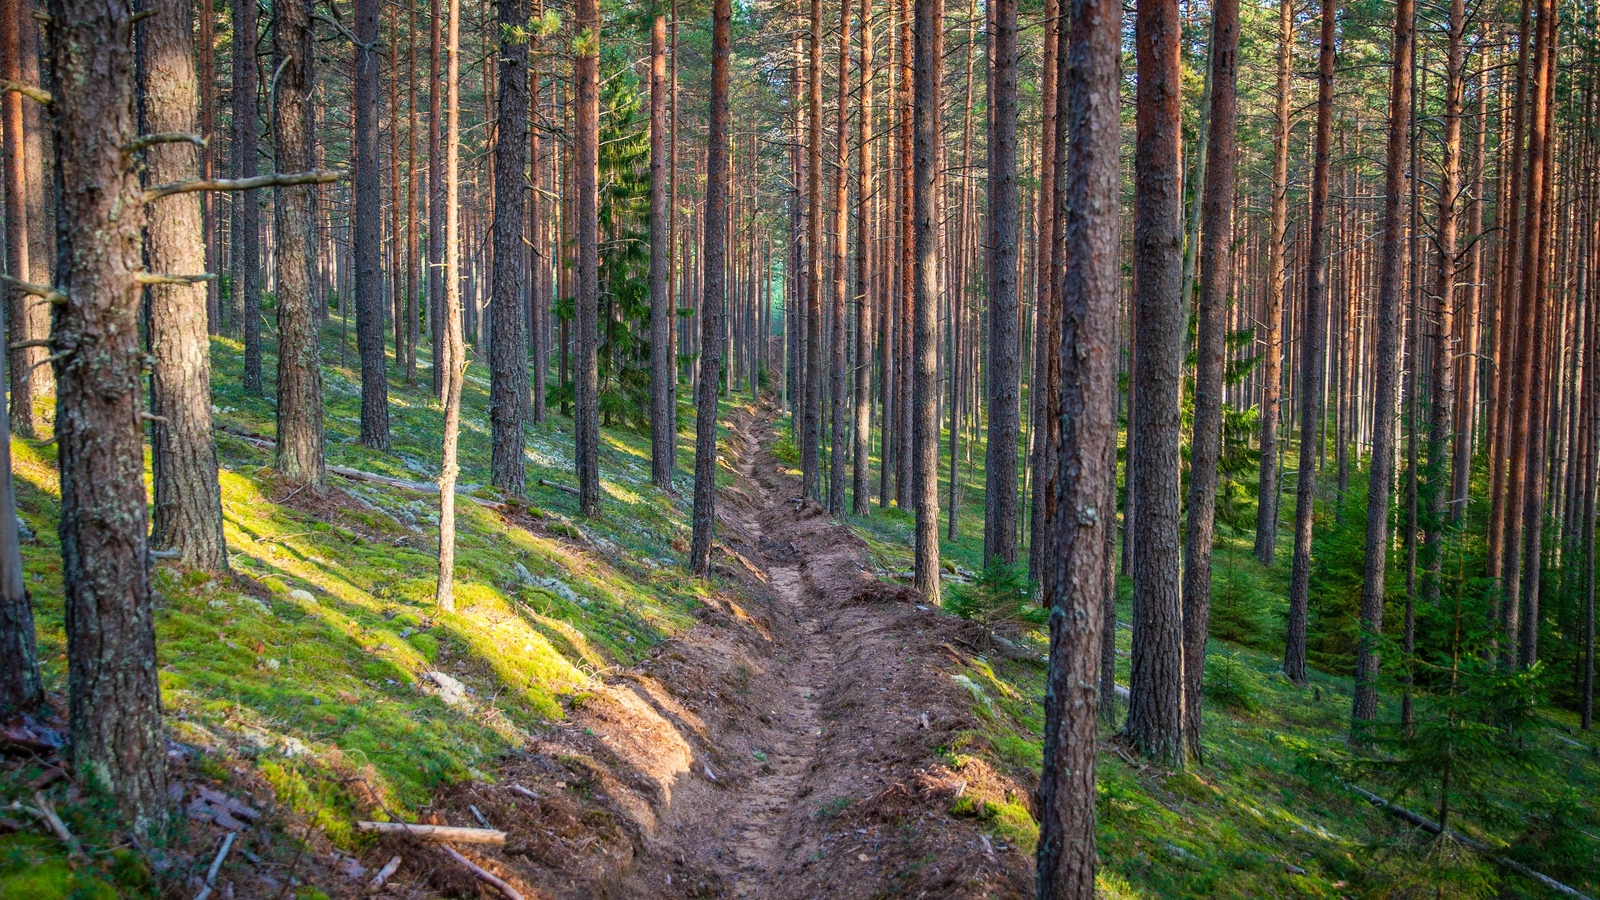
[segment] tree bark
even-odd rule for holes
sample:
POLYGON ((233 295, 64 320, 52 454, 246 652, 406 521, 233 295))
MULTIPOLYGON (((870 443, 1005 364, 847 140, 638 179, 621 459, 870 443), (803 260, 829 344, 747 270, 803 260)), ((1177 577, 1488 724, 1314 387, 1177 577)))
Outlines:
POLYGON ((671 331, 675 317, 669 292, 671 254, 668 221, 673 212, 667 184, 671 161, 667 154, 667 124, 666 19, 658 14, 653 21, 650 65, 650 318, 652 480, 662 490, 673 492, 672 476, 676 465, 676 436, 674 414, 676 392, 671 363, 671 331))
MULTIPOLYGON (((0 405, 0 482, 0 657, 11 661, 0 672, 0 716, 32 712, 41 706, 44 699, 38 659, 35 626, 20 555, 20 541, 11 466, 9 417, 4 405, 0 405)), ((0 390, 6 387, 4 369, 0 367, 0 390)))
POLYGON ((453 589, 455 546, 455 487, 459 472, 458 447, 462 387, 465 365, 461 291, 459 177, 460 133, 460 0, 449 0, 448 36, 446 47, 446 126, 443 179, 444 291, 435 340, 442 357, 435 360, 444 393, 444 416, 440 482, 439 556, 435 603, 444 612, 455 611, 453 589))
POLYGON ((1356 686, 1352 714, 1352 738, 1364 740, 1363 730, 1377 715, 1378 642, 1382 632, 1383 604, 1387 560, 1390 547, 1389 524, 1391 493, 1394 477, 1397 388, 1400 375, 1402 270, 1406 254, 1404 207, 1412 85, 1412 53, 1414 46, 1414 0, 1397 0, 1394 33, 1383 227, 1384 235, 1377 311, 1372 441, 1367 507, 1367 540, 1361 603, 1361 633, 1357 645, 1356 686))
POLYGON ((577 256, 576 279, 576 327, 578 332, 575 380, 576 413, 575 418, 576 462, 581 514, 592 517, 600 514, 600 490, 598 470, 599 425, 598 382, 598 174, 599 118, 598 73, 600 22, 598 0, 578 0, 576 21, 578 46, 575 50, 574 79, 576 83, 574 193, 577 256))
MULTIPOLYGON (((0 116, 4 132, 5 238, 7 273, 23 281, 37 280, 30 255, 30 228, 35 211, 29 208, 27 143, 23 104, 32 102, 17 91, 7 90, 0 97, 0 116)), ((16 345, 45 339, 49 329, 36 329, 32 307, 48 305, 15 285, 5 287, 10 393, 10 415, 20 436, 34 437, 39 429, 34 405, 35 368, 47 357, 46 347, 16 345)), ((21 32, 32 25, 31 17, 25 21, 21 0, 6 0, 0 4, 0 77, 19 83, 24 82, 21 32)))
POLYGON ((361 445, 374 449, 387 450, 390 442, 387 403, 387 377, 385 359, 385 322, 382 283, 382 221, 378 123, 379 111, 379 0, 356 0, 355 11, 356 46, 354 89, 355 96, 354 173, 357 343, 361 370, 361 445))
POLYGON ((915 255, 913 301, 913 493, 916 505, 914 587, 930 605, 938 603, 940 595, 938 463, 938 386, 937 353, 938 329, 938 226, 941 208, 936 192, 940 110, 941 28, 938 0, 914 0, 913 81, 914 98, 913 133, 913 230, 915 255))
POLYGON ((529 15, 527 0, 497 0, 501 35, 498 80, 498 118, 494 149, 496 169, 494 223, 493 298, 490 309, 491 425, 492 436, 491 483, 508 493, 519 497, 525 492, 524 458, 526 454, 525 423, 529 388, 528 359, 522 300, 526 193, 522 174, 527 164, 529 46, 517 29, 526 29, 529 15))
POLYGON ((441 143, 441 123, 442 113, 440 92, 442 41, 439 0, 430 0, 430 39, 428 92, 429 114, 429 153, 428 176, 429 215, 427 245, 428 263, 427 291, 432 357, 431 363, 432 385, 435 396, 443 403, 445 392, 444 367, 445 352, 441 310, 444 300, 445 236, 445 197, 444 158, 441 143))
POLYGON ((1286 273, 1287 199, 1292 97, 1293 0, 1280 0, 1272 193, 1268 245, 1267 297, 1264 326, 1266 334, 1262 363, 1261 428, 1257 513, 1254 554, 1261 564, 1271 566, 1275 555, 1279 513, 1279 426, 1283 363, 1282 335, 1286 273))
POLYGON ((1532 394, 1536 366, 1534 358, 1542 342, 1542 297, 1538 296, 1539 238, 1543 214, 1545 132, 1543 110, 1548 87, 1545 81, 1545 4, 1540 0, 1527 112, 1531 114, 1523 206, 1521 210, 1518 260, 1520 267, 1514 277, 1517 284, 1518 318, 1513 334, 1514 348, 1510 388, 1511 410, 1507 431, 1509 452, 1504 509, 1505 532, 1500 574, 1504 581, 1501 615, 1502 662, 1509 668, 1520 661, 1524 617, 1523 542, 1526 532, 1527 495, 1530 491, 1542 491, 1542 484, 1529 478, 1528 471, 1533 455, 1528 447, 1543 424, 1534 417, 1535 399, 1532 394))
POLYGON ((1304 315, 1299 325, 1302 347, 1300 351, 1300 442, 1296 484, 1295 536, 1284 670, 1293 683, 1302 684, 1306 681, 1306 651, 1317 454, 1323 411, 1324 358, 1326 353, 1327 275, 1325 239, 1330 156, 1337 0, 1323 0, 1316 128, 1307 261, 1307 286, 1304 315))
POLYGON ((703 247, 704 293, 702 297, 702 345, 697 393, 695 477, 689 569, 697 575, 708 576, 714 535, 716 497, 718 380, 722 362, 723 330, 723 307, 726 294, 726 228, 728 199, 729 67, 731 20, 731 0, 713 0, 712 63, 706 172, 704 243, 703 247))
POLYGON ((989 250, 990 293, 989 312, 989 422, 986 448, 985 517, 984 553, 986 562, 1014 563, 1017 557, 1018 475, 1018 445, 1020 440, 1018 298, 1019 213, 1017 187, 1017 0, 997 0, 994 7, 995 28, 991 80, 993 95, 989 140, 993 168, 989 176, 993 242, 989 250))
POLYGON ((1137 503, 1133 551, 1134 599, 1132 662, 1126 736, 1137 753, 1176 769, 1185 766, 1184 723, 1183 622, 1179 566, 1179 416, 1184 310, 1181 298, 1181 212, 1179 11, 1176 0, 1140 3, 1137 12, 1138 107, 1136 154, 1135 270, 1134 327, 1138 335, 1133 362, 1137 383, 1133 427, 1138 435, 1130 457, 1129 484, 1137 503))
POLYGON ((850 85, 850 40, 852 0, 840 0, 837 123, 835 138, 835 169, 832 248, 833 279, 830 350, 831 416, 831 438, 829 460, 828 512, 839 518, 845 513, 846 462, 848 457, 850 436, 850 393, 853 380, 847 361, 847 296, 849 292, 848 268, 846 264, 849 231, 848 198, 849 173, 848 120, 850 85))
POLYGON ((1434 330, 1426 483, 1426 513, 1423 524, 1421 600, 1425 604, 1435 604, 1440 596, 1447 507, 1451 498, 1450 467, 1455 409, 1455 303, 1457 268, 1458 204, 1461 193, 1461 141, 1465 59, 1463 48, 1466 17, 1464 0, 1452 0, 1447 25, 1447 39, 1444 129, 1435 232, 1437 255, 1436 276, 1431 299, 1434 330))
POLYGON ((1051 378, 1052 364, 1059 364, 1058 339, 1053 339, 1060 320, 1055 307, 1056 253, 1060 243, 1055 212, 1058 205, 1057 172, 1065 170, 1065 157, 1058 149, 1059 136, 1063 128, 1058 111, 1061 104, 1057 94, 1062 78, 1058 75, 1062 32, 1068 31, 1061 22, 1061 0, 1045 0, 1041 96, 1040 183, 1036 221, 1035 280, 1035 327, 1031 376, 1029 381, 1031 489, 1029 519, 1029 577, 1043 586, 1049 542, 1048 511, 1054 508, 1054 456, 1058 430, 1050 399, 1059 393, 1059 377, 1051 378))
POLYGON ((50 46, 54 67, 54 145, 60 190, 57 234, 63 250, 55 287, 66 297, 54 310, 58 399, 56 425, 61 483, 60 537, 65 603, 72 768, 79 783, 110 796, 120 818, 137 832, 151 833, 165 824, 167 800, 152 591, 149 582, 148 529, 141 430, 140 289, 134 273, 143 268, 140 247, 146 217, 136 160, 123 149, 138 135, 135 101, 137 72, 131 7, 85 0, 49 0, 50 46))
MULTIPOLYGON (((216 451, 213 437, 206 285, 202 283, 148 287, 148 335, 152 359, 151 406, 157 418, 152 423, 152 468, 155 498, 151 544, 158 549, 178 551, 185 566, 212 572, 227 570, 216 451)), ((138 25, 144 133, 195 133, 199 93, 193 61, 193 0, 155 0, 147 7, 153 14, 138 25)), ((157 200, 149 209, 145 251, 150 269, 155 272, 195 276, 206 271, 201 193, 181 193, 157 200)), ((146 184, 155 185, 199 177, 199 150, 185 141, 152 145, 144 154, 146 184)))
POLYGON ((1065 240, 1058 294, 1062 327, 1060 348, 1062 421, 1057 453, 1059 517, 1050 535, 1052 576, 1046 579, 1051 641, 1046 693, 1037 859, 1039 900, 1093 900, 1097 860, 1095 832, 1095 776, 1102 632, 1114 628, 1114 595, 1108 590, 1111 559, 1106 542, 1115 523, 1116 391, 1115 337, 1118 291, 1121 4, 1112 0, 1071 0, 1070 50, 1060 58, 1058 96, 1065 99, 1070 152, 1057 178, 1068 185, 1064 200, 1057 208, 1065 240))
POLYGON ((1190 755, 1201 758, 1202 684, 1210 601, 1216 498, 1221 453, 1226 309, 1231 288, 1232 263, 1231 254, 1237 147, 1236 133, 1239 10, 1237 0, 1216 0, 1213 6, 1210 119, 1200 258, 1200 296, 1197 329, 1197 364, 1183 576, 1185 731, 1190 755))
MULTIPOLYGON (((243 386, 248 393, 260 393, 263 388, 260 340, 260 259, 259 242, 260 220, 258 192, 252 190, 235 193, 232 197, 230 306, 233 329, 245 342, 243 386)), ((257 63, 256 48, 259 33, 256 0, 233 0, 232 77, 233 132, 232 137, 232 174, 237 180, 257 175, 259 111, 257 104, 257 63)))
MULTIPOLYGON (((862 83, 860 100, 858 157, 859 181, 857 204, 856 290, 855 297, 857 330, 855 346, 854 395, 853 515, 867 517, 871 511, 870 450, 871 442, 871 386, 875 336, 874 312, 876 300, 873 285, 873 243, 876 237, 872 211, 877 188, 873 168, 873 136, 874 96, 872 0, 861 0, 861 38, 860 67, 862 83)), ((763 350, 768 339, 764 330, 762 337, 763 350)), ((770 281, 770 273, 764 272, 762 277, 770 281)))
POLYGON ((801 448, 802 495, 814 500, 821 501, 820 459, 822 388, 822 316, 821 297, 822 265, 821 145, 822 137, 821 0, 812 0, 810 15, 809 63, 807 84, 808 94, 807 182, 808 252, 806 260, 805 339, 803 348, 805 396, 801 427, 801 448))
MULTIPOLYGON (((320 341, 311 303, 312 274, 310 205, 311 185, 275 188, 275 210, 277 321, 279 335, 277 419, 278 423, 277 468, 288 480, 309 485, 319 494, 326 486, 320 341)), ((281 171, 304 171, 312 166, 305 108, 308 101, 313 53, 310 3, 305 0, 295 0, 274 7, 274 70, 278 72, 273 109, 274 159, 281 171)))

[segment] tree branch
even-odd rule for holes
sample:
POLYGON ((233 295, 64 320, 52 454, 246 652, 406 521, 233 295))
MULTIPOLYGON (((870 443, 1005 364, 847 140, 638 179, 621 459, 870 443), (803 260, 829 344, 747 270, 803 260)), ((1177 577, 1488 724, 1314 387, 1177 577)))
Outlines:
POLYGON ((141 135, 124 147, 124 151, 131 154, 141 151, 155 145, 167 143, 190 143, 202 149, 206 148, 209 142, 207 138, 194 134, 174 132, 141 135))
POLYGON ((53 304, 63 304, 67 302, 67 296, 62 292, 54 288, 20 280, 9 275, 0 274, 0 281, 17 288, 28 294, 42 298, 53 304))
POLYGON ((239 191, 270 187, 332 183, 344 177, 346 173, 340 170, 314 171, 289 174, 276 173, 240 179, 195 179, 158 185, 143 191, 141 201, 148 203, 174 194, 204 191, 239 191))
POLYGON ((41 104, 47 105, 53 102, 53 98, 51 94, 41 88, 10 79, 0 79, 0 91, 14 91, 41 104))
POLYGON ((153 273, 146 271, 135 272, 135 281, 143 285, 190 285, 204 283, 214 280, 218 277, 216 273, 204 273, 196 275, 181 275, 158 273, 153 273))

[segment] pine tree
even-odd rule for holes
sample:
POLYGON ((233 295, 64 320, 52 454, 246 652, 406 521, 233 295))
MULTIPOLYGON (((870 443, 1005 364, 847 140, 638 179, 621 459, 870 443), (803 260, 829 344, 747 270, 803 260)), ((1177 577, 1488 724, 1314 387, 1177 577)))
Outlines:
POLYGON ((494 154, 495 164, 493 294, 490 310, 491 428, 492 433, 491 482, 508 494, 520 496, 525 490, 524 458, 526 454, 525 424, 529 386, 528 363, 522 298, 526 194, 522 174, 528 162, 528 5, 526 0, 497 0, 500 27, 498 116, 494 154))

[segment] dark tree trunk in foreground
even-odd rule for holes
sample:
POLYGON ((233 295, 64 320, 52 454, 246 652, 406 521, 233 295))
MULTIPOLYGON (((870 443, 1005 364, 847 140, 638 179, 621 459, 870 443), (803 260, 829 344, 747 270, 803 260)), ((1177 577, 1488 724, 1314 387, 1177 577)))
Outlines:
POLYGON ((1282 333, 1286 268, 1287 199, 1292 90, 1293 0, 1280 0, 1272 193, 1268 242, 1267 298, 1264 323, 1265 337, 1262 362, 1261 427, 1257 512, 1254 555, 1262 565, 1271 565, 1274 559, 1278 527, 1279 495, 1279 427, 1283 356, 1282 333))
POLYGON ((714 0, 712 62, 705 200, 701 353, 697 400, 695 471, 691 549, 688 565, 692 573, 708 575, 714 535, 717 443, 718 376, 722 365, 723 329, 723 308, 726 291, 726 228, 728 195, 729 67, 731 20, 731 0, 714 0))
POLYGON ((492 437, 491 482, 509 494, 520 495, 525 491, 524 458, 526 454, 525 424, 529 388, 528 359, 522 300, 526 191, 522 174, 528 161, 528 43, 515 30, 528 22, 528 0, 498 0, 501 39, 498 81, 498 120, 495 147, 495 190, 493 296, 490 310, 491 422, 492 437))
POLYGON ((1179 13, 1176 0, 1148 0, 1139 4, 1137 14, 1138 98, 1134 256, 1136 290, 1134 370, 1137 396, 1132 427, 1137 434, 1129 464, 1130 493, 1138 503, 1133 525, 1133 635, 1129 711, 1124 734, 1138 753, 1169 767, 1185 765, 1184 722, 1183 632, 1179 548, 1179 417, 1184 309, 1179 293, 1181 274, 1181 222, 1179 13))
MULTIPOLYGON (((260 343, 260 323, 259 194, 252 190, 233 194, 232 201, 230 303, 233 330, 244 340, 245 348, 242 384, 246 391, 259 394, 263 389, 260 343)), ((257 175, 258 127, 256 43, 258 34, 256 0, 233 0, 232 9, 232 174, 235 179, 257 175)))
POLYGON ((658 15, 654 20, 652 30, 650 82, 650 316, 652 480, 661 490, 673 491, 672 478, 676 463, 676 440, 675 417, 676 387, 672 365, 671 339, 675 316, 669 291, 671 254, 668 221, 673 211, 667 188, 669 168, 667 122, 666 19, 658 15))
MULTIPOLYGON (((5 239, 7 273, 22 281, 37 281, 36 264, 30 259, 29 235, 33 210, 28 208, 28 171, 23 104, 33 102, 17 91, 6 91, 0 95, 0 111, 4 132, 5 239)), ((34 403, 35 367, 47 357, 45 346, 19 346, 15 345, 45 339, 49 329, 35 329, 32 308, 45 302, 12 284, 4 288, 8 362, 10 370, 10 414, 18 434, 30 437, 38 433, 34 403)), ((23 28, 32 27, 32 19, 25 21, 21 0, 6 0, 0 4, 0 77, 19 83, 24 81, 21 61, 23 28)))
POLYGON ((939 435, 937 349, 938 335, 939 199, 936 195, 940 107, 939 92, 941 53, 939 0, 914 0, 913 227, 915 246, 913 304, 912 405, 913 427, 913 495, 916 505, 914 587, 930 605, 938 602, 940 595, 938 464, 939 435))
POLYGON ((1063 415, 1057 454, 1059 516, 1046 557, 1054 571, 1045 581, 1050 611, 1050 655, 1046 687, 1042 774, 1039 788, 1038 897, 1042 900, 1091 900, 1095 895, 1095 771, 1102 633, 1114 629, 1114 596, 1109 590, 1112 555, 1105 550, 1115 524, 1116 397, 1116 321, 1118 297, 1119 115, 1121 4, 1112 0, 1072 0, 1069 54, 1060 60, 1059 95, 1067 99, 1068 166, 1057 176, 1066 182, 1065 202, 1057 207, 1065 237, 1064 270, 1058 282, 1062 339, 1059 350, 1063 415))
MULTIPOLYGON (((387 451, 390 442, 387 402, 382 257, 382 210, 378 123, 379 111, 379 21, 380 0, 357 0, 355 7, 355 34, 359 43, 355 57, 354 212, 357 338, 361 375, 361 445, 387 451)), ((286 171, 279 160, 278 171, 286 171)))
POLYGON ((1378 639, 1382 632, 1383 602, 1389 541, 1389 511, 1394 473, 1394 443, 1396 435, 1396 390, 1400 372, 1402 270, 1405 260, 1404 208, 1412 83, 1412 51, 1414 39, 1414 0, 1397 0, 1386 165, 1382 258, 1378 300, 1371 457, 1367 512, 1367 546, 1361 604, 1361 634, 1357 646, 1356 686, 1352 712, 1353 736, 1359 738, 1362 727, 1377 717, 1378 639))
POLYGON ((435 601, 443 612, 454 612, 453 586, 455 547, 455 486, 459 472, 458 451, 462 386, 465 366, 461 292, 459 182, 460 121, 459 85, 460 81, 460 0, 450 0, 447 51, 446 100, 447 104, 442 204, 444 208, 443 283, 444 291, 437 322, 437 344, 444 362, 435 361, 443 389, 444 428, 440 480, 439 554, 435 601))
POLYGON ((1191 756, 1201 758, 1202 686, 1211 595, 1212 555, 1222 433, 1226 315, 1232 275, 1231 243, 1237 155, 1236 133, 1239 9, 1237 0, 1215 0, 1211 55, 1211 94, 1208 160, 1205 172, 1203 224, 1200 253, 1200 295, 1197 328, 1197 363, 1183 577, 1185 735, 1191 756))
POLYGON ((870 472, 871 390, 873 348, 877 339, 874 320, 876 296, 873 286, 873 248, 877 237, 872 225, 875 177, 873 170, 873 32, 871 0, 861 0, 861 61, 862 85, 858 126, 860 130, 858 147, 859 177, 863 187, 858 192, 857 211, 856 300, 857 320, 854 398, 855 428, 852 513, 858 516, 870 516, 871 504, 870 472))
POLYGON ((994 9, 995 28, 991 82, 993 94, 990 142, 993 170, 990 174, 990 215, 994 240, 989 250, 990 292, 989 315, 989 424, 986 459, 984 555, 986 562, 1014 563, 1017 557, 1018 475, 1018 446, 1020 438, 1018 300, 1018 266, 1019 216, 1017 186, 1017 0, 997 0, 994 9))
POLYGON ((62 253, 56 288, 66 296, 55 311, 56 372, 59 387, 56 426, 61 484, 60 534, 66 620, 71 761, 77 783, 110 795, 122 820, 141 833, 159 828, 166 820, 165 746, 161 721, 143 472, 139 269, 145 212, 135 158, 124 150, 138 133, 135 109, 136 66, 131 8, 88 0, 51 0, 48 6, 54 77, 55 150, 60 188, 57 231, 62 253))
MULTIPOLYGON (((313 187, 306 184, 275 188, 276 285, 277 326, 279 335, 277 429, 277 468, 290 481, 307 484, 317 493, 325 487, 323 390, 318 329, 312 307, 313 257, 311 247, 312 222, 310 216, 313 187)), ((288 0, 274 6, 273 69, 278 72, 273 109, 274 159, 281 172, 309 171, 313 162, 306 113, 312 79, 313 50, 310 0, 288 0)))
POLYGON ((1308 248, 1308 284, 1304 315, 1298 333, 1302 336, 1300 390, 1300 442, 1296 484, 1296 519, 1286 646, 1283 669, 1292 681, 1302 685, 1306 679, 1306 651, 1316 462, 1323 408, 1324 359, 1326 348, 1327 267, 1324 260, 1332 119, 1332 100, 1337 0, 1323 0, 1318 80, 1318 95, 1308 248))
POLYGON ((598 382, 598 147, 598 70, 600 27, 598 0, 578 0, 576 21, 580 45, 575 53, 574 78, 576 84, 575 151, 573 178, 577 255, 575 296, 576 302, 577 355, 575 376, 575 418, 576 462, 580 509, 584 516, 600 515, 600 490, 598 470, 599 425, 598 382))
MULTIPOLYGON (((153 285, 148 288, 149 342, 152 359, 151 404, 155 418, 152 430, 152 465, 155 501, 151 542, 156 549, 177 551, 186 566, 218 573, 227 568, 216 451, 212 432, 209 345, 205 283, 198 283, 153 285)), ((148 7, 154 14, 139 25, 144 132, 192 134, 196 129, 199 94, 193 62, 193 3, 189 0, 156 0, 148 7)), ((160 199, 150 206, 145 248, 151 272, 195 277, 206 270, 200 193, 182 193, 160 199)), ((144 154, 147 184, 161 184, 199 177, 199 149, 185 141, 152 145, 144 154)))

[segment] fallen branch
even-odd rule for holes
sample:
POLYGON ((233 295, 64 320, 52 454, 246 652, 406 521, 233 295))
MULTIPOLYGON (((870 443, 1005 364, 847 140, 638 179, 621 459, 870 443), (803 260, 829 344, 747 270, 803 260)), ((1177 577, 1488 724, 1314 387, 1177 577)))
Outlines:
POLYGON ((207 900, 213 891, 216 879, 222 864, 230 851, 236 836, 232 831, 225 835, 223 842, 210 867, 204 881, 204 887, 194 900, 207 900))
POLYGON ((555 482, 543 478, 539 478, 538 483, 543 486, 559 490, 574 496, 579 496, 580 492, 578 488, 555 482))
POLYGON ((82 857, 83 853, 76 837, 72 835, 63 821, 59 816, 50 800, 41 792, 35 792, 34 797, 37 813, 45 822, 54 835, 64 844, 68 847, 70 855, 74 857, 82 857))
POLYGON ((1513 872, 1536 881, 1557 893, 1582 900, 1594 900, 1583 893, 1521 863, 1497 853, 1487 845, 1452 829, 1445 829, 1435 822, 1396 804, 1377 794, 1352 784, 1341 782, 1347 788, 1378 808, 1434 835, 1444 835, 1488 857, 1494 862, 1513 872))
POLYGON ((401 857, 396 855, 389 860, 369 883, 368 887, 369 891, 376 891, 381 889, 386 881, 397 871, 402 861, 401 857))
POLYGON ((523 896, 506 882, 471 861, 446 843, 441 846, 451 857, 468 869, 480 880, 496 888, 510 900, 524 900, 523 896))
POLYGON ((383 834, 404 833, 423 840, 440 842, 457 841, 467 843, 504 845, 506 838, 505 832, 493 829, 473 828, 390 822, 358 821, 355 826, 358 831, 371 831, 383 834))
POLYGON ((240 179, 193 179, 162 184, 143 191, 140 199, 146 204, 174 194, 205 191, 241 191, 261 188, 332 183, 345 176, 344 171, 313 171, 289 174, 275 173, 240 179))
POLYGON ((529 789, 517 783, 508 784, 508 789, 527 798, 536 802, 540 799, 536 793, 529 789))

